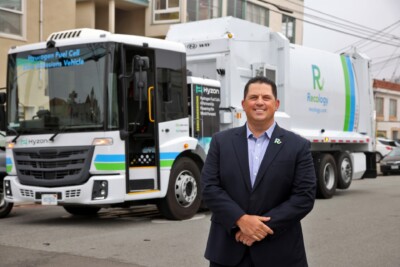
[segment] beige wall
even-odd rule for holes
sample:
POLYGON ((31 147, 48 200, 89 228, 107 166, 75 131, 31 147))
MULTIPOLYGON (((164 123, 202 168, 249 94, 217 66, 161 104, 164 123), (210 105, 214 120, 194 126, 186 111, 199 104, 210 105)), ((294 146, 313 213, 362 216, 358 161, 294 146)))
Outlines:
POLYGON ((77 2, 76 7, 76 28, 95 28, 95 6, 94 2, 77 2))
POLYGON ((116 21, 116 33, 126 34, 130 34, 144 36, 145 34, 145 9, 143 8, 141 9, 136 9, 127 11, 118 9, 116 11, 116 16, 114 17, 118 18, 116 21))
POLYGON ((76 2, 77 1, 70 0, 43 0, 44 4, 43 31, 44 35, 43 37, 45 41, 49 35, 54 32, 76 28, 75 27, 76 2))
POLYGON ((108 17, 109 15, 108 6, 104 6, 106 7, 100 6, 102 7, 96 7, 95 12, 96 12, 96 16, 95 27, 97 29, 108 31, 109 29, 108 17))

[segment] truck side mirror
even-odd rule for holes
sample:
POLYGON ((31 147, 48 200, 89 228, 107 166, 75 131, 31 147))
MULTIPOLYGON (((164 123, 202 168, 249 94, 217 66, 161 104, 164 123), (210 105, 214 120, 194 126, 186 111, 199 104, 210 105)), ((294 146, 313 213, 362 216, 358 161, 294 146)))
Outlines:
POLYGON ((147 57, 142 57, 138 55, 136 55, 135 57, 134 55, 133 62, 134 69, 135 71, 148 70, 149 68, 149 58, 147 57))
POLYGON ((1 94, 0 92, 0 129, 1 131, 5 131, 6 129, 6 114, 5 109, 6 97, 6 93, 2 92, 1 94))
POLYGON ((134 97, 136 98, 134 99, 139 101, 139 108, 141 111, 142 107, 142 101, 146 101, 147 99, 147 74, 146 70, 150 69, 149 68, 149 59, 148 57, 144 57, 137 55, 135 55, 133 59, 133 66, 134 74, 135 86, 134 91, 135 89, 134 97))

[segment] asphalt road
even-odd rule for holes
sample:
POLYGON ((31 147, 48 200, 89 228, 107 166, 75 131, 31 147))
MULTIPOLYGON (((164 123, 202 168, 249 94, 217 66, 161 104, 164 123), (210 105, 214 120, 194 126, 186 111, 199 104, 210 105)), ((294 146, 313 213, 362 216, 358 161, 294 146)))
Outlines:
MULTIPOLYGON (((37 205, 23 205, 14 208, 9 217, 0 220, 0 266, 19 267, 81 266, 90 267, 116 266, 121 267, 199 267, 208 266, 203 256, 209 225, 209 213, 200 213, 191 220, 183 221, 165 221, 152 206, 139 207, 127 210, 119 209, 102 210, 97 218, 81 218, 71 216, 59 207, 44 207, 37 205)), ((316 201, 315 208, 302 222, 310 267, 349 266, 381 266, 396 267, 400 266, 400 176, 380 176, 376 179, 355 180, 348 190, 338 191, 333 199, 316 201)))

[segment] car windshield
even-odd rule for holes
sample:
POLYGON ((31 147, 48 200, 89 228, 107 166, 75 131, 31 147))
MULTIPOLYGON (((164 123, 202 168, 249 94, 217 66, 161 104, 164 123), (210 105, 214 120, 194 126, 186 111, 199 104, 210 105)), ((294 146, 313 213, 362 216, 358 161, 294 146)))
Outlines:
POLYGON ((9 55, 8 100, 8 127, 19 133, 45 133, 57 130, 71 130, 75 129, 86 130, 100 129, 104 127, 105 114, 104 100, 106 61, 108 48, 106 43, 96 43, 94 44, 86 44, 64 47, 58 47, 17 53, 9 55))

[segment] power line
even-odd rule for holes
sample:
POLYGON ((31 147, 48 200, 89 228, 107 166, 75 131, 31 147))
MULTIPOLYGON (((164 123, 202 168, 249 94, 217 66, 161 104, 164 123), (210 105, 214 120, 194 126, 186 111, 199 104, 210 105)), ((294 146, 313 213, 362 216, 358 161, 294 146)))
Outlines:
MULTIPOLYGON (((333 31, 344 34, 359 38, 363 39, 368 40, 379 43, 397 47, 400 46, 400 41, 398 44, 394 43, 390 43, 374 39, 372 39, 366 36, 362 36, 357 34, 347 32, 337 29, 323 25, 300 18, 295 17, 297 18, 296 19, 319 27, 333 31)), ((287 14, 274 10, 270 9, 270 11, 280 14, 285 15, 287 14)))
MULTIPOLYGON (((394 46, 400 46, 400 41, 399 43, 395 42, 391 43, 392 39, 400 40, 400 38, 396 35, 386 33, 382 30, 378 31, 369 27, 331 15, 306 6, 290 0, 285 0, 293 4, 301 7, 305 9, 308 9, 313 11, 335 19, 343 21, 351 24, 352 25, 347 25, 343 23, 330 20, 306 13, 302 11, 295 10, 293 11, 301 14, 305 16, 311 17, 315 20, 323 21, 324 23, 333 25, 338 26, 347 30, 353 31, 354 32, 349 32, 334 28, 314 22, 299 18, 295 18, 309 24, 310 24, 327 29, 362 39, 361 43, 367 41, 372 42, 394 46), (360 35, 359 33, 365 33, 366 32, 373 34, 369 36, 360 35), (352 26, 357 24, 359 27, 352 26), (380 36, 380 39, 376 38, 380 36)), ((394 25, 400 22, 400 20, 392 24, 394 25)), ((282 14, 284 14, 274 10, 270 10, 282 14)))

